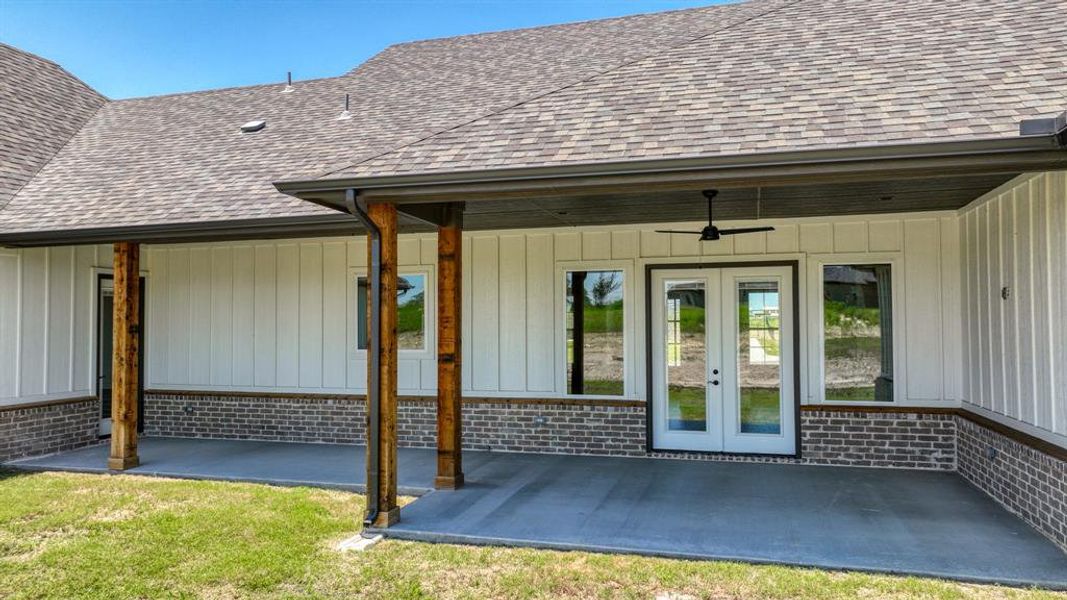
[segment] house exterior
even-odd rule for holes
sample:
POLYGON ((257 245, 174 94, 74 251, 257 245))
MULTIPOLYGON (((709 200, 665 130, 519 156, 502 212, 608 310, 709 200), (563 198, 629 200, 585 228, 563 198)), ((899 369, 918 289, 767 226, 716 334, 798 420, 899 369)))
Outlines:
POLYGON ((0 460, 54 452, 111 438, 113 469, 136 464, 136 435, 372 444, 377 525, 395 517, 395 448, 438 447, 440 486, 462 486, 461 449, 955 470, 1067 550, 1067 46, 1046 2, 980 1, 953 3, 753 0, 707 8, 401 44, 336 78, 110 102, 47 60, 0 45, 0 270, 0 460), (702 240, 711 192, 716 227, 774 229, 702 240))

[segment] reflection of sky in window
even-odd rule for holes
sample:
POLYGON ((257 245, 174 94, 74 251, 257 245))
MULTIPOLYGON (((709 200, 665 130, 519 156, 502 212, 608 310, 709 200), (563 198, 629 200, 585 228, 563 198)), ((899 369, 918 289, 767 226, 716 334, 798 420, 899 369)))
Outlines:
POLYGON ((604 300, 605 304, 610 304, 622 300, 623 296, 622 283, 622 273, 618 271, 599 272, 591 271, 586 275, 585 288, 588 297, 592 298, 592 293, 599 279, 610 279, 614 274, 617 289, 606 295, 604 300))
POLYGON ((749 307, 749 311, 760 311, 768 309, 779 309, 779 294, 776 292, 750 292, 748 297, 749 307))
POLYGON ((425 284, 425 277, 422 275, 408 275, 403 277, 411 287, 404 293, 398 296, 398 304, 402 306, 407 304, 424 292, 425 284))

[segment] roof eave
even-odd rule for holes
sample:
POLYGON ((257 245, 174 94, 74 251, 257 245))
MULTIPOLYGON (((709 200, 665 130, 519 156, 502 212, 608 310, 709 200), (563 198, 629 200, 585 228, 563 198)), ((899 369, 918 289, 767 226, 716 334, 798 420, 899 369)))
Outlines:
POLYGON ((363 229, 350 215, 338 213, 304 217, 284 217, 228 221, 176 223, 5 233, 0 233, 0 246, 19 247, 55 246, 112 243, 118 241, 126 241, 156 244, 290 238, 312 236, 349 235, 363 229))
POLYGON ((1067 168, 1067 129, 1048 134, 952 141, 875 145, 844 148, 586 163, 554 166, 431 172, 394 175, 282 181, 273 184, 280 192, 339 210, 343 209, 340 196, 345 189, 358 189, 366 198, 403 202, 437 202, 451 199, 469 201, 553 193, 607 193, 642 185, 652 189, 687 189, 714 184, 720 187, 743 187, 935 176, 939 173, 957 175, 964 173, 1009 173, 1067 168))

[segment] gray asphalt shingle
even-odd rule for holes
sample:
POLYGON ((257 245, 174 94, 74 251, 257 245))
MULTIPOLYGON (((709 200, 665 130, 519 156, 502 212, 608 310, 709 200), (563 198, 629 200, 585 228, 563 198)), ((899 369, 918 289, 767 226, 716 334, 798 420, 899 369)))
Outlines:
POLYGON ((0 213, 0 232, 32 231, 316 215, 327 210, 275 192, 273 181, 554 165, 588 162, 1014 136, 1020 119, 1055 114, 1067 108, 1067 43, 1060 24, 1067 0, 752 0, 744 3, 573 24, 415 42, 393 46, 341 77, 296 83, 290 94, 279 84, 110 102, 104 105, 0 213), (254 118, 268 121, 264 131, 242 135, 237 126, 254 118), (352 119, 338 120, 345 92, 352 96, 352 119))
POLYGON ((0 42, 0 149, 0 209, 4 206, 60 149, 107 100, 54 63, 0 42))
POLYGON ((271 183, 279 179, 312 178, 503 109, 531 96, 570 85, 619 64, 681 43, 707 30, 744 18, 754 9, 747 3, 409 43, 392 46, 342 77, 296 82, 292 93, 283 93, 284 85, 267 85, 109 102, 0 214, 0 231, 13 232, 299 216, 322 214, 327 210, 276 192, 271 183), (253 119, 266 119, 267 127, 258 133, 242 134, 238 126, 253 119), (351 120, 338 120, 345 93, 351 94, 351 120))
POLYGON ((615 69, 571 87, 336 172, 330 176, 354 176, 560 165, 568 163, 746 153, 1018 135, 1020 119, 1053 115, 1067 109, 1067 41, 1062 22, 1048 15, 1067 14, 1066 2, 1003 0, 964 0, 933 2, 926 0, 809 0, 787 3, 757 19, 751 20, 615 69))

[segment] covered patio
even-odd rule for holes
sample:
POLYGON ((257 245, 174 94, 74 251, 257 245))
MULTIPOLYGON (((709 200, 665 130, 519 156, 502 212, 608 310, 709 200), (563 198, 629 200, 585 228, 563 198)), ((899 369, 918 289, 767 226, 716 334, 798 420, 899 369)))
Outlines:
MULTIPOLYGON (((1067 589, 1067 558, 1058 548, 955 473, 941 472, 683 460, 466 452, 466 485, 457 491, 432 492, 436 468, 435 450, 400 448, 397 456, 399 492, 420 497, 405 507, 403 520, 380 532, 396 539, 630 553, 693 559, 719 559, 930 576, 970 581, 1067 589)), ((359 446, 145 437, 140 444, 141 464, 126 471, 133 474, 365 489, 364 449, 359 446)), ((104 472, 108 448, 101 445, 50 456, 16 461, 7 465, 18 469, 104 472)))

